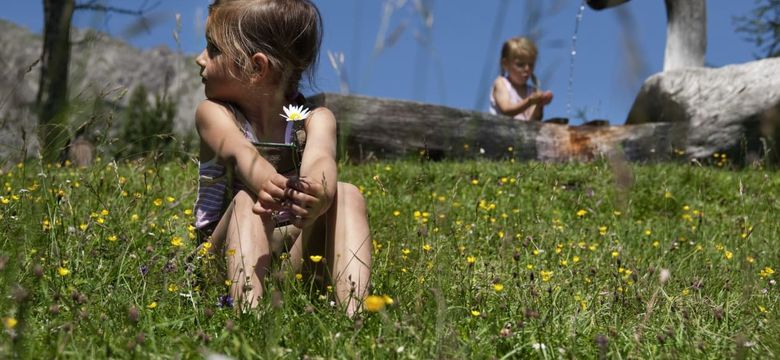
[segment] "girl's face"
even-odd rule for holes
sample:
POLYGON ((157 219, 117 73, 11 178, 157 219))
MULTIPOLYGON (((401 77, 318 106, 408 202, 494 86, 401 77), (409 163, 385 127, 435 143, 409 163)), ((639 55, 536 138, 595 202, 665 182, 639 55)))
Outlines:
POLYGON ((207 98, 215 100, 231 101, 241 94, 241 87, 240 81, 230 74, 227 68, 226 59, 222 57, 219 50, 210 39, 207 39, 207 48, 196 58, 196 62, 201 68, 200 74, 205 88, 205 94, 207 98))
POLYGON ((516 86, 520 86, 525 85, 530 78, 534 71, 535 63, 535 59, 528 56, 519 56, 515 57, 503 58, 502 63, 503 70, 508 74, 508 78, 511 83, 516 86))

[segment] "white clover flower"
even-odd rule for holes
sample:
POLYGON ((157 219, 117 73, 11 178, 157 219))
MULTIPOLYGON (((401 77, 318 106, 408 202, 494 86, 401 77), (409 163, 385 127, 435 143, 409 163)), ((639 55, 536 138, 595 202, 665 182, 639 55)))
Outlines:
POLYGON ((306 119, 310 114, 309 109, 305 108, 301 105, 297 106, 290 104, 289 106, 283 107, 284 114, 279 114, 288 121, 297 121, 306 119))

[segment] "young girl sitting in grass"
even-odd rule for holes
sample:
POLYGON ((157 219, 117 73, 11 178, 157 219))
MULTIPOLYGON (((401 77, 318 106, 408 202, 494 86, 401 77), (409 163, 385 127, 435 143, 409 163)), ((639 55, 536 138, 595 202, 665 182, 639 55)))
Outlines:
POLYGON ((350 315, 358 309, 368 287, 371 262, 371 243, 364 199, 355 186, 337 181, 336 146, 336 121, 332 112, 322 106, 309 112, 298 88, 302 73, 310 72, 317 60, 321 39, 322 22, 319 11, 310 0, 216 0, 209 8, 206 30, 207 47, 197 58, 207 99, 198 105, 195 124, 200 137, 199 189, 195 206, 196 226, 209 240, 213 250, 222 251, 226 257, 227 279, 231 281, 231 296, 241 304, 254 307, 264 292, 263 283, 273 256, 283 250, 288 250, 295 273, 301 272, 334 285, 337 303, 350 315), (305 137, 305 145, 298 168, 296 159, 305 137), (264 148, 255 146, 259 143, 283 144, 264 148))
POLYGON ((497 77, 491 90, 491 104, 490 113, 506 115, 521 120, 541 120, 543 116, 543 107, 552 101, 553 95, 550 91, 541 92, 537 87, 528 84, 529 79, 535 81, 534 69, 538 51, 533 41, 524 37, 516 37, 506 41, 502 47, 500 64, 501 68, 501 75, 497 77))

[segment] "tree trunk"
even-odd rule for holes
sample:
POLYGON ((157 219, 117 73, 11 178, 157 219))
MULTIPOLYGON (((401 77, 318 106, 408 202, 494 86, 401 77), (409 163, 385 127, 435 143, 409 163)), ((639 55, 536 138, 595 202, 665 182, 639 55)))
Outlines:
POLYGON ((41 74, 38 93, 36 101, 39 114, 39 120, 41 148, 44 161, 51 162, 57 161, 63 151, 68 139, 68 132, 66 126, 68 98, 67 90, 68 84, 68 72, 70 56, 70 28, 75 5, 74 0, 44 0, 44 37, 41 61, 41 74))
POLYGON ((663 71, 667 71, 680 68, 691 67, 703 67, 707 44, 706 27, 706 0, 665 0, 667 15, 667 41, 666 45, 663 71))

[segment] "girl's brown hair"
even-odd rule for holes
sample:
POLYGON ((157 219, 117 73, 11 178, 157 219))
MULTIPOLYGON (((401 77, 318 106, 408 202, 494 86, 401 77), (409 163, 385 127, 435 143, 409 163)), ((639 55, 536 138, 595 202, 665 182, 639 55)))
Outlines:
POLYGON ((263 53, 268 57, 270 65, 279 75, 280 82, 285 88, 285 95, 291 95, 296 92, 303 73, 308 71, 310 84, 313 80, 313 69, 317 62, 323 32, 321 16, 316 6, 309 0, 216 0, 209 7, 209 14, 206 25, 206 37, 210 47, 217 47, 208 51, 216 51, 224 56, 226 61, 231 61, 235 67, 227 67, 233 76, 232 68, 236 68, 244 75, 252 74, 255 68, 250 58, 256 53, 263 53))
MULTIPOLYGON (((527 57, 531 58, 535 61, 538 55, 538 50, 533 40, 525 37, 515 37, 508 40, 503 44, 501 52, 501 60, 520 57, 527 57)), ((498 69, 502 69, 500 65, 498 69)))

